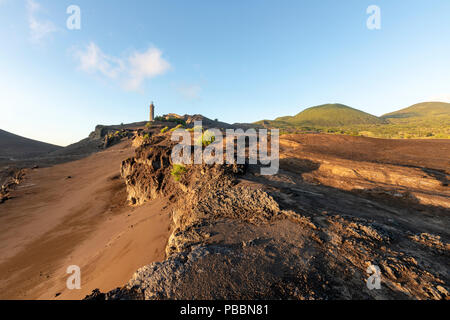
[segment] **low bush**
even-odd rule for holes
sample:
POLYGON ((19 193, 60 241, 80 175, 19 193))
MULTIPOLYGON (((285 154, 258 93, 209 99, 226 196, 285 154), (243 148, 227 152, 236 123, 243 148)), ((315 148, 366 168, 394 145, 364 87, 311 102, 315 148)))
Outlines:
POLYGON ((186 125, 186 124, 185 120, 177 118, 169 118, 167 119, 161 116, 157 116, 155 119, 155 121, 166 122, 174 122, 178 124, 186 125))
POLYGON ((194 132, 196 130, 200 130, 204 131, 203 130, 202 126, 194 126, 196 127, 186 129, 186 131, 190 132, 194 132))
POLYGON ((202 145, 204 148, 215 141, 215 136, 213 132, 208 130, 207 130, 199 137, 198 138, 195 143, 197 145, 202 145))
POLYGON ((181 177, 187 170, 185 166, 181 164, 174 164, 172 169, 171 171, 171 175, 174 177, 175 181, 179 181, 181 177))
POLYGON ((181 124, 178 124, 177 126, 171 129, 170 128, 170 132, 172 132, 178 129, 184 128, 185 127, 181 124))

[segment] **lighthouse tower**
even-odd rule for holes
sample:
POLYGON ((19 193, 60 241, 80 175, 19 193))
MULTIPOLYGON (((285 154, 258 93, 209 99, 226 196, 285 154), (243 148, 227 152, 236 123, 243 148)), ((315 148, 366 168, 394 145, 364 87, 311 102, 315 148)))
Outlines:
POLYGON ((154 110, 155 108, 153 102, 151 102, 150 107, 150 122, 153 122, 154 120, 154 110))

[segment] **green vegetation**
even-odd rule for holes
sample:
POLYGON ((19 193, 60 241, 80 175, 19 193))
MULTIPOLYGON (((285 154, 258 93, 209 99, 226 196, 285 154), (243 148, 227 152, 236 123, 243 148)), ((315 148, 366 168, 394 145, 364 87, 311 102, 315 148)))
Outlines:
POLYGON ((151 123, 149 122, 147 122, 145 126, 147 128, 151 127, 151 123))
POLYGON ((429 102, 415 105, 380 117, 376 117, 352 108, 341 105, 325 105, 307 109, 295 116, 281 117, 272 121, 268 120, 260 121, 256 123, 265 127, 276 128, 280 128, 280 134, 284 134, 314 132, 322 132, 332 134, 343 134, 357 136, 363 136, 383 138, 439 138, 446 139, 450 138, 450 103, 429 102))
POLYGON ((207 130, 200 136, 198 138, 195 142, 196 145, 202 145, 204 148, 215 141, 215 136, 213 132, 209 130, 207 130))
POLYGON ((383 115, 381 118, 388 119, 407 119, 405 118, 414 119, 420 118, 422 119, 426 118, 446 117, 450 116, 450 103, 434 102, 427 102, 423 103, 416 104, 407 108, 401 109, 401 110, 383 115))
POLYGON ((186 124, 185 120, 177 118, 172 117, 167 119, 161 116, 157 116, 156 118, 155 116, 155 121, 166 122, 173 122, 185 126, 186 124))
POLYGON ((161 133, 164 133, 168 131, 169 129, 167 126, 165 127, 162 129, 161 128, 161 133))
POLYGON ((109 139, 116 138, 122 138, 127 136, 127 132, 124 130, 120 130, 122 131, 116 131, 113 133, 108 133, 107 136, 109 139))
POLYGON ((171 129, 170 128, 170 132, 172 132, 178 129, 184 128, 185 127, 181 124, 178 124, 177 126, 171 129))
POLYGON ((379 134, 383 134, 388 137, 403 138, 442 138, 446 139, 450 138, 450 103, 432 102, 426 102, 424 103, 420 103, 401 110, 384 115, 380 118, 387 120, 390 124, 388 127, 379 129, 376 133, 379 134))
POLYGON ((150 136, 149 133, 146 133, 143 137, 143 138, 145 141, 149 141, 150 140, 150 136))
POLYGON ((172 169, 171 171, 171 175, 174 177, 175 181, 179 181, 181 177, 187 170, 185 166, 181 164, 174 164, 172 169))
POLYGON ((202 126, 194 126, 193 128, 189 128, 185 130, 189 132, 194 132, 196 130, 200 130, 204 131, 203 130, 202 126))
POLYGON ((382 124, 387 123, 385 120, 353 108, 340 104, 326 104, 305 109, 305 110, 294 116, 288 116, 276 118, 274 121, 261 121, 257 124, 269 123, 278 127, 319 127, 342 126, 368 124, 382 124))

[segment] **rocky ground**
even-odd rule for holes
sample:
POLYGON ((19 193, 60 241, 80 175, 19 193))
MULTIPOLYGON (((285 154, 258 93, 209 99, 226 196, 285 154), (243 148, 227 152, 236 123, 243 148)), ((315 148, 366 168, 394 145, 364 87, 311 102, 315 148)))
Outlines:
MULTIPOLYGON (((189 165, 176 177, 172 174, 173 164, 170 155, 174 143, 170 139, 170 131, 161 134, 162 127, 174 128, 177 123, 157 122, 147 129, 144 122, 119 126, 98 126, 86 140, 48 154, 1 164, 0 217, 0 298, 37 298, 78 299, 89 293, 87 299, 449 299, 450 209, 449 173, 450 163, 450 140, 388 140, 321 134, 284 135, 280 137, 280 171, 274 176, 261 176, 261 165, 189 165), (67 290, 65 268, 70 264, 79 264, 84 273, 82 291, 67 290), (377 266, 381 274, 381 289, 370 290, 366 284, 369 266, 377 266)), ((184 116, 189 127, 196 120, 204 120, 206 126, 216 127, 218 122, 197 116, 184 116)))
MULTIPOLYGON (((171 233, 166 246, 166 260, 141 267, 124 286, 105 293, 95 289, 87 299, 449 299, 450 236, 449 231, 450 195, 448 184, 449 143, 445 141, 422 145, 435 151, 433 155, 402 151, 407 160, 392 152, 408 146, 384 143, 384 152, 377 154, 373 139, 339 141, 340 137, 325 135, 282 136, 280 172, 272 176, 261 176, 259 165, 189 165, 178 181, 171 175, 172 165, 170 155, 173 144, 168 135, 152 131, 148 140, 140 138, 135 156, 122 162, 121 175, 126 183, 129 205, 139 206, 163 197, 171 208, 171 233), (367 270, 372 264, 380 268, 381 274, 381 289, 369 290, 365 281, 370 275, 367 270), (304 139, 337 140, 337 143, 308 144, 304 139)), ((408 141, 411 150, 416 142, 408 141)))

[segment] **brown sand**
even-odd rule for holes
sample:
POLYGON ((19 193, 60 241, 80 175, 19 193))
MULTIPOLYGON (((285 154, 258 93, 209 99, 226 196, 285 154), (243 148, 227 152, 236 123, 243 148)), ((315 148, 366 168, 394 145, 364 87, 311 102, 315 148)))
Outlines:
POLYGON ((84 159, 51 167, 29 171, 25 180, 13 194, 14 198, 0 205, 0 299, 80 299, 96 288, 106 291, 113 289, 126 283, 135 271, 140 267, 151 262, 164 259, 164 251, 169 233, 169 207, 165 206, 165 200, 161 199, 137 208, 130 207, 126 202, 126 193, 124 184, 119 172, 121 161, 133 155, 133 149, 129 142, 123 142, 118 145, 84 159), (81 290, 70 290, 66 288, 66 280, 70 275, 65 272, 69 265, 78 265, 81 269, 81 290))

